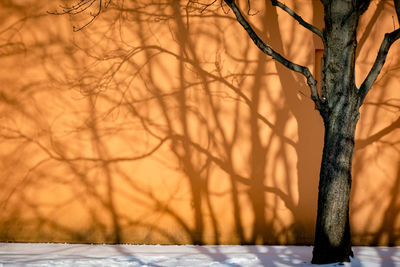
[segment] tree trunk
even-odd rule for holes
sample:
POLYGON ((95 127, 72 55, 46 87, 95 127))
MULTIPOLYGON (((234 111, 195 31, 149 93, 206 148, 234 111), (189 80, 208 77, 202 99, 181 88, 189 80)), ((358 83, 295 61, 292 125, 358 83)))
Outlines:
POLYGON ((359 116, 360 99, 358 90, 355 85, 355 55, 357 43, 356 34, 358 19, 362 11, 352 1, 344 0, 324 1, 325 27, 323 34, 325 49, 324 53, 323 74, 321 94, 321 98, 324 102, 323 107, 320 111, 324 121, 325 130, 324 145, 320 174, 316 231, 312 263, 320 264, 349 261, 352 255, 349 219, 349 206, 351 183, 351 173, 355 131, 359 116))
MULTIPOLYGON (((349 206, 351 183, 351 172, 355 131, 359 116, 359 108, 370 87, 379 73, 391 44, 400 37, 398 30, 386 35, 374 65, 360 89, 355 86, 355 62, 357 42, 357 28, 360 16, 367 10, 371 0, 321 0, 324 7, 324 17, 325 27, 322 32, 306 22, 281 2, 271 0, 273 5, 278 6, 288 13, 302 25, 322 38, 324 45, 323 71, 321 89, 318 94, 315 84, 316 82, 306 67, 293 63, 275 51, 258 36, 243 16, 234 0, 225 0, 226 4, 231 8, 239 22, 259 49, 288 68, 305 76, 311 91, 311 97, 324 120, 325 132, 324 147, 320 175, 317 218, 315 239, 312 263, 320 264, 349 261, 352 255, 349 219, 349 206)), ((396 7, 399 0, 395 0, 396 7)))
POLYGON ((350 256, 354 256, 351 249, 351 241, 349 219, 349 205, 351 182, 351 172, 355 130, 358 119, 358 109, 347 102, 337 107, 330 117, 325 120, 325 130, 324 147, 320 175, 317 218, 315 239, 312 263, 322 264, 336 262, 350 261, 350 256))

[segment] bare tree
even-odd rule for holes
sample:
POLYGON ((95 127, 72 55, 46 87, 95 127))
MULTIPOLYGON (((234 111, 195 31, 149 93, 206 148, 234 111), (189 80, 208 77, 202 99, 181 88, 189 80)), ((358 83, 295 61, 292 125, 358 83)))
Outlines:
MULTIPOLYGON (((349 203, 350 197, 352 161, 355 141, 355 131, 359 116, 359 110, 383 67, 391 45, 400 37, 400 28, 385 34, 375 61, 369 73, 359 88, 355 85, 355 62, 357 46, 357 33, 360 16, 370 7, 370 0, 337 0, 333 1, 321 0, 324 8, 324 19, 325 25, 323 31, 307 22, 282 2, 275 0, 271 0, 272 5, 277 6, 292 17, 302 26, 321 38, 324 46, 324 51, 322 71, 323 75, 320 93, 317 88, 317 82, 308 68, 291 61, 277 52, 273 48, 263 41, 253 29, 246 17, 252 13, 248 11, 244 16, 236 0, 224 0, 219 3, 229 6, 237 20, 257 47, 264 53, 294 72, 302 74, 306 79, 312 99, 324 122, 325 132, 323 154, 320 172, 317 219, 312 263, 319 264, 348 261, 352 255, 349 219, 349 203)), ((85 27, 94 20, 110 2, 101 0, 81 0, 74 6, 64 8, 62 12, 56 14, 79 14, 86 11, 91 5, 96 5, 97 11, 93 13, 88 23, 75 29, 79 30, 85 27)), ((394 0, 394 6, 400 23, 400 0, 394 0)), ((218 1, 211 1, 205 5, 194 1, 188 1, 197 3, 205 9, 218 1)), ((246 1, 249 6, 251 1, 246 1)))
MULTIPOLYGON (((234 0, 225 0, 226 4, 230 7, 239 22, 259 49, 293 71, 301 73, 306 79, 314 102, 324 121, 325 131, 323 154, 320 173, 317 220, 313 256, 312 262, 318 264, 342 261, 349 261, 352 255, 349 220, 349 206, 351 182, 351 171, 356 127, 359 117, 359 109, 384 65, 390 47, 400 36, 400 28, 386 34, 374 63, 369 73, 359 89, 355 83, 355 58, 357 46, 357 28, 360 16, 368 9, 370 1, 351 0, 321 1, 324 6, 324 17, 325 27, 323 31, 304 21, 301 17, 288 7, 279 1, 271 0, 272 4, 284 10, 303 26, 311 31, 322 39, 324 46, 324 53, 322 70, 323 74, 322 86, 320 94, 318 93, 315 80, 308 68, 290 61, 275 51, 257 35, 241 12, 234 0)), ((400 22, 399 1, 394 0, 397 15, 400 22)))

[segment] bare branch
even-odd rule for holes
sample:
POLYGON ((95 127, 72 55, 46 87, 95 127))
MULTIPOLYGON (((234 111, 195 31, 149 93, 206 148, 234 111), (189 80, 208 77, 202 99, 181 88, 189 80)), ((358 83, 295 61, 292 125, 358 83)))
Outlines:
POLYGON ((108 7, 111 2, 111 0, 81 0, 77 3, 69 7, 67 6, 61 6, 59 7, 63 10, 61 12, 57 11, 47 11, 47 13, 54 15, 77 15, 82 13, 88 10, 97 2, 98 2, 98 6, 96 12, 92 13, 93 12, 89 12, 91 17, 89 21, 83 25, 78 27, 74 26, 73 25, 73 30, 74 32, 82 30, 84 28, 90 24, 99 16, 102 11, 108 7))
POLYGON ((378 54, 372 67, 369 73, 364 81, 360 87, 360 91, 359 92, 360 96, 360 100, 359 105, 362 104, 366 96, 370 90, 373 84, 377 78, 386 60, 387 55, 389 50, 391 46, 396 40, 400 38, 400 28, 390 33, 386 33, 379 50, 378 54))
POLYGON ((317 109, 320 110, 322 105, 322 101, 319 97, 316 85, 316 81, 307 67, 299 65, 290 61, 275 51, 258 36, 247 21, 243 16, 236 4, 234 0, 224 0, 227 5, 231 8, 235 15, 238 21, 243 27, 247 32, 255 44, 261 51, 270 56, 286 67, 294 71, 302 74, 306 77, 308 86, 310 87, 311 97, 315 104, 317 109))
POLYGON ((247 13, 249 16, 253 16, 259 13, 259 11, 257 11, 253 13, 251 13, 251 5, 250 0, 246 1, 248 2, 248 9, 247 13))
POLYGON ((200 7, 199 13, 202 13, 207 10, 210 6, 214 5, 217 1, 218 0, 213 0, 209 3, 203 3, 202 1, 196 0, 189 0, 186 5, 186 9, 193 5, 196 5, 200 7))
POLYGON ((400 0, 394 0, 395 9, 399 23, 400 25, 400 0))
POLYGON ((273 6, 277 6, 279 7, 291 16, 301 25, 307 29, 311 31, 317 35, 321 38, 323 38, 322 32, 319 29, 303 20, 301 17, 288 7, 284 4, 276 0, 271 0, 271 2, 273 6))
POLYGON ((369 7, 371 0, 358 0, 356 3, 358 9, 358 13, 360 17, 369 7))

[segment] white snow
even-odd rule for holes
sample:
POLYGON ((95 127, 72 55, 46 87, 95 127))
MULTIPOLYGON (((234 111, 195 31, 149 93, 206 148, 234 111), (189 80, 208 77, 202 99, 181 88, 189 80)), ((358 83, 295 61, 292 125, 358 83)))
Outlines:
MULTIPOLYGON (((300 246, 199 246, 147 245, 103 245, 28 243, 0 243, 0 266, 33 266, 38 267, 61 266, 143 266, 155 267, 164 266, 195 266, 230 267, 275 266, 279 267, 290 266, 310 266, 312 247, 300 246)), ((352 247, 356 256, 351 263, 340 263, 324 265, 322 266, 365 266, 369 267, 394 266, 400 266, 400 247, 352 247)))

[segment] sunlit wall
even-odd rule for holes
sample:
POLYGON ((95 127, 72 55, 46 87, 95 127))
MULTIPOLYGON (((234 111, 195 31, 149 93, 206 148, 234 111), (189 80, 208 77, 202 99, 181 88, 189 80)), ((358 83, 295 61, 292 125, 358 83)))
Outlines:
MULTIPOLYGON (((313 240, 316 212, 318 179, 323 143, 323 122, 315 109, 303 76, 291 72, 258 51, 227 7, 218 1, 209 6, 181 1, 113 1, 103 13, 80 31, 72 32, 87 23, 96 11, 97 5, 76 16, 48 14, 64 10, 58 4, 72 5, 73 1, 33 1, 9 0, 0 2, 0 212, 0 241, 80 242, 198 244, 310 244, 313 240)), ((351 209, 351 224, 354 244, 400 245, 400 141, 399 136, 400 118, 400 43, 394 43, 385 66, 361 110, 354 158, 351 209)), ((246 1, 242 1, 241 8, 259 35, 274 48, 292 61, 307 66, 319 78, 322 42, 281 10, 264 1, 257 1, 249 8, 246 1)), ((371 67, 385 33, 399 27, 392 1, 372 1, 370 8, 362 17, 359 26, 356 82, 359 86, 371 67)), ((323 8, 318 0, 284 1, 309 22, 323 29, 323 8)))

